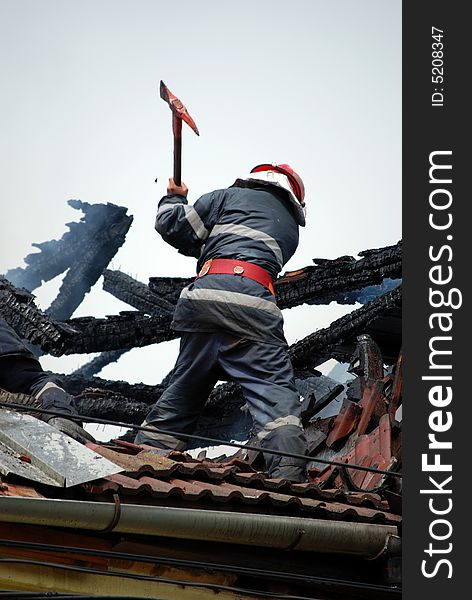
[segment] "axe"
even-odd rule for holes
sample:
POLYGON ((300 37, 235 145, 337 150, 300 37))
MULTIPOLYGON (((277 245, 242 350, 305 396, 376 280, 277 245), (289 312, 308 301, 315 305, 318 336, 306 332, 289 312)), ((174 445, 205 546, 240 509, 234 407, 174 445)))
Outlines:
POLYGON ((173 178, 177 186, 181 186, 181 167, 182 145, 182 121, 185 121, 194 132, 199 136, 199 131, 194 121, 181 101, 174 95, 173 95, 161 79, 160 86, 160 97, 167 102, 172 112, 172 125, 174 140, 174 167, 173 178))

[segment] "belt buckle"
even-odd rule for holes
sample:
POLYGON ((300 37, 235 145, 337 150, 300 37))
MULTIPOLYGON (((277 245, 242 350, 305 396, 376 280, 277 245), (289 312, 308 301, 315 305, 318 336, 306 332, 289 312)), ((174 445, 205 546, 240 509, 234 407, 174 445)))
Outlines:
POLYGON ((244 273, 244 267, 239 265, 237 265, 233 267, 233 270, 234 274, 240 275, 244 273))
POLYGON ((212 260, 213 259, 210 259, 206 261, 202 267, 198 275, 198 277, 201 277, 205 275, 209 272, 211 266, 212 260))

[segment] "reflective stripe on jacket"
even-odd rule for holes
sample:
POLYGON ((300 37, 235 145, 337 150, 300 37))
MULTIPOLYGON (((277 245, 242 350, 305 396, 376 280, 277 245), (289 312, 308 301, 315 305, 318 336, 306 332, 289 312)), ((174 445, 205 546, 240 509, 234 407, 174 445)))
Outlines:
MULTIPOLYGON (((270 186, 232 187, 205 194, 192 206, 188 205, 186 198, 176 195, 163 197, 159 204, 155 227, 163 239, 184 254, 198 258, 197 273, 206 261, 211 258, 229 258, 251 262, 265 269, 274 280, 295 251, 298 244, 298 227, 285 196, 286 192, 270 186)), ((261 340, 279 344, 286 344, 283 332, 283 318, 274 298, 264 286, 245 277, 219 274, 208 274, 183 289, 174 314, 172 327, 179 331, 192 331, 209 332, 223 329, 237 334, 248 339, 261 340)))

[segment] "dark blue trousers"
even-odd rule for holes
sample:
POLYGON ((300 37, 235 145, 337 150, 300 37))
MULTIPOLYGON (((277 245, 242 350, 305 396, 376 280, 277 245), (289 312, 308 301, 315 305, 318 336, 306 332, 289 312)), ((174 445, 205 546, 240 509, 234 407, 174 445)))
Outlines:
MULTIPOLYGON (((244 339, 228 332, 208 333, 184 333, 181 338, 180 351, 171 383, 148 414, 144 424, 179 433, 192 433, 205 402, 218 380, 231 380, 241 385, 251 415, 253 419, 260 447, 301 454, 306 454, 306 442, 300 419, 300 404, 299 395, 294 383, 293 369, 285 347, 244 339)), ((305 460, 279 456, 263 453, 270 477, 297 480, 303 479, 305 460)), ((176 436, 162 433, 139 432, 135 441, 139 444, 147 444, 162 448, 184 449, 185 443, 176 436)))

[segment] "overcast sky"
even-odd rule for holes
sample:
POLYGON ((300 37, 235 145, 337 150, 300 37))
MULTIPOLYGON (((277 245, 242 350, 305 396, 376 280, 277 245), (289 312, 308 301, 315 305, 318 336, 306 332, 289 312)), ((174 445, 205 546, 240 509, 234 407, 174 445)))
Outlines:
MULTIPOLYGON (((209 0, 171 2, 156 0, 0 0, 0 146, 1 180, 0 273, 24 264, 22 259, 33 250, 31 243, 62 237, 67 223, 83 216, 65 203, 73 197, 91 203, 112 203, 127 207, 134 221, 125 243, 110 265, 146 283, 151 276, 192 276, 196 261, 179 255, 153 231, 156 208, 172 170, 171 112, 157 92, 160 79, 185 103, 200 129, 200 138, 183 125, 183 175, 192 202, 205 192, 227 186, 260 162, 288 162, 300 172, 306 185, 307 227, 301 230, 300 248, 285 269, 292 270, 308 265, 314 257, 330 258, 396 243, 401 237, 401 0, 267 0, 228 2, 209 0)), ((176 360, 178 341, 133 351, 101 372, 102 377, 154 384, 160 381, 176 360)), ((287 340, 292 343, 351 309, 333 304, 327 307, 302 307, 285 311, 287 340)), ((100 280, 73 316, 101 316, 131 308, 102 290, 100 280)), ((74 356, 61 359, 41 358, 43 367, 68 373, 91 357, 74 356)), ((59 279, 37 289, 38 304, 45 309, 58 291, 59 279)))

